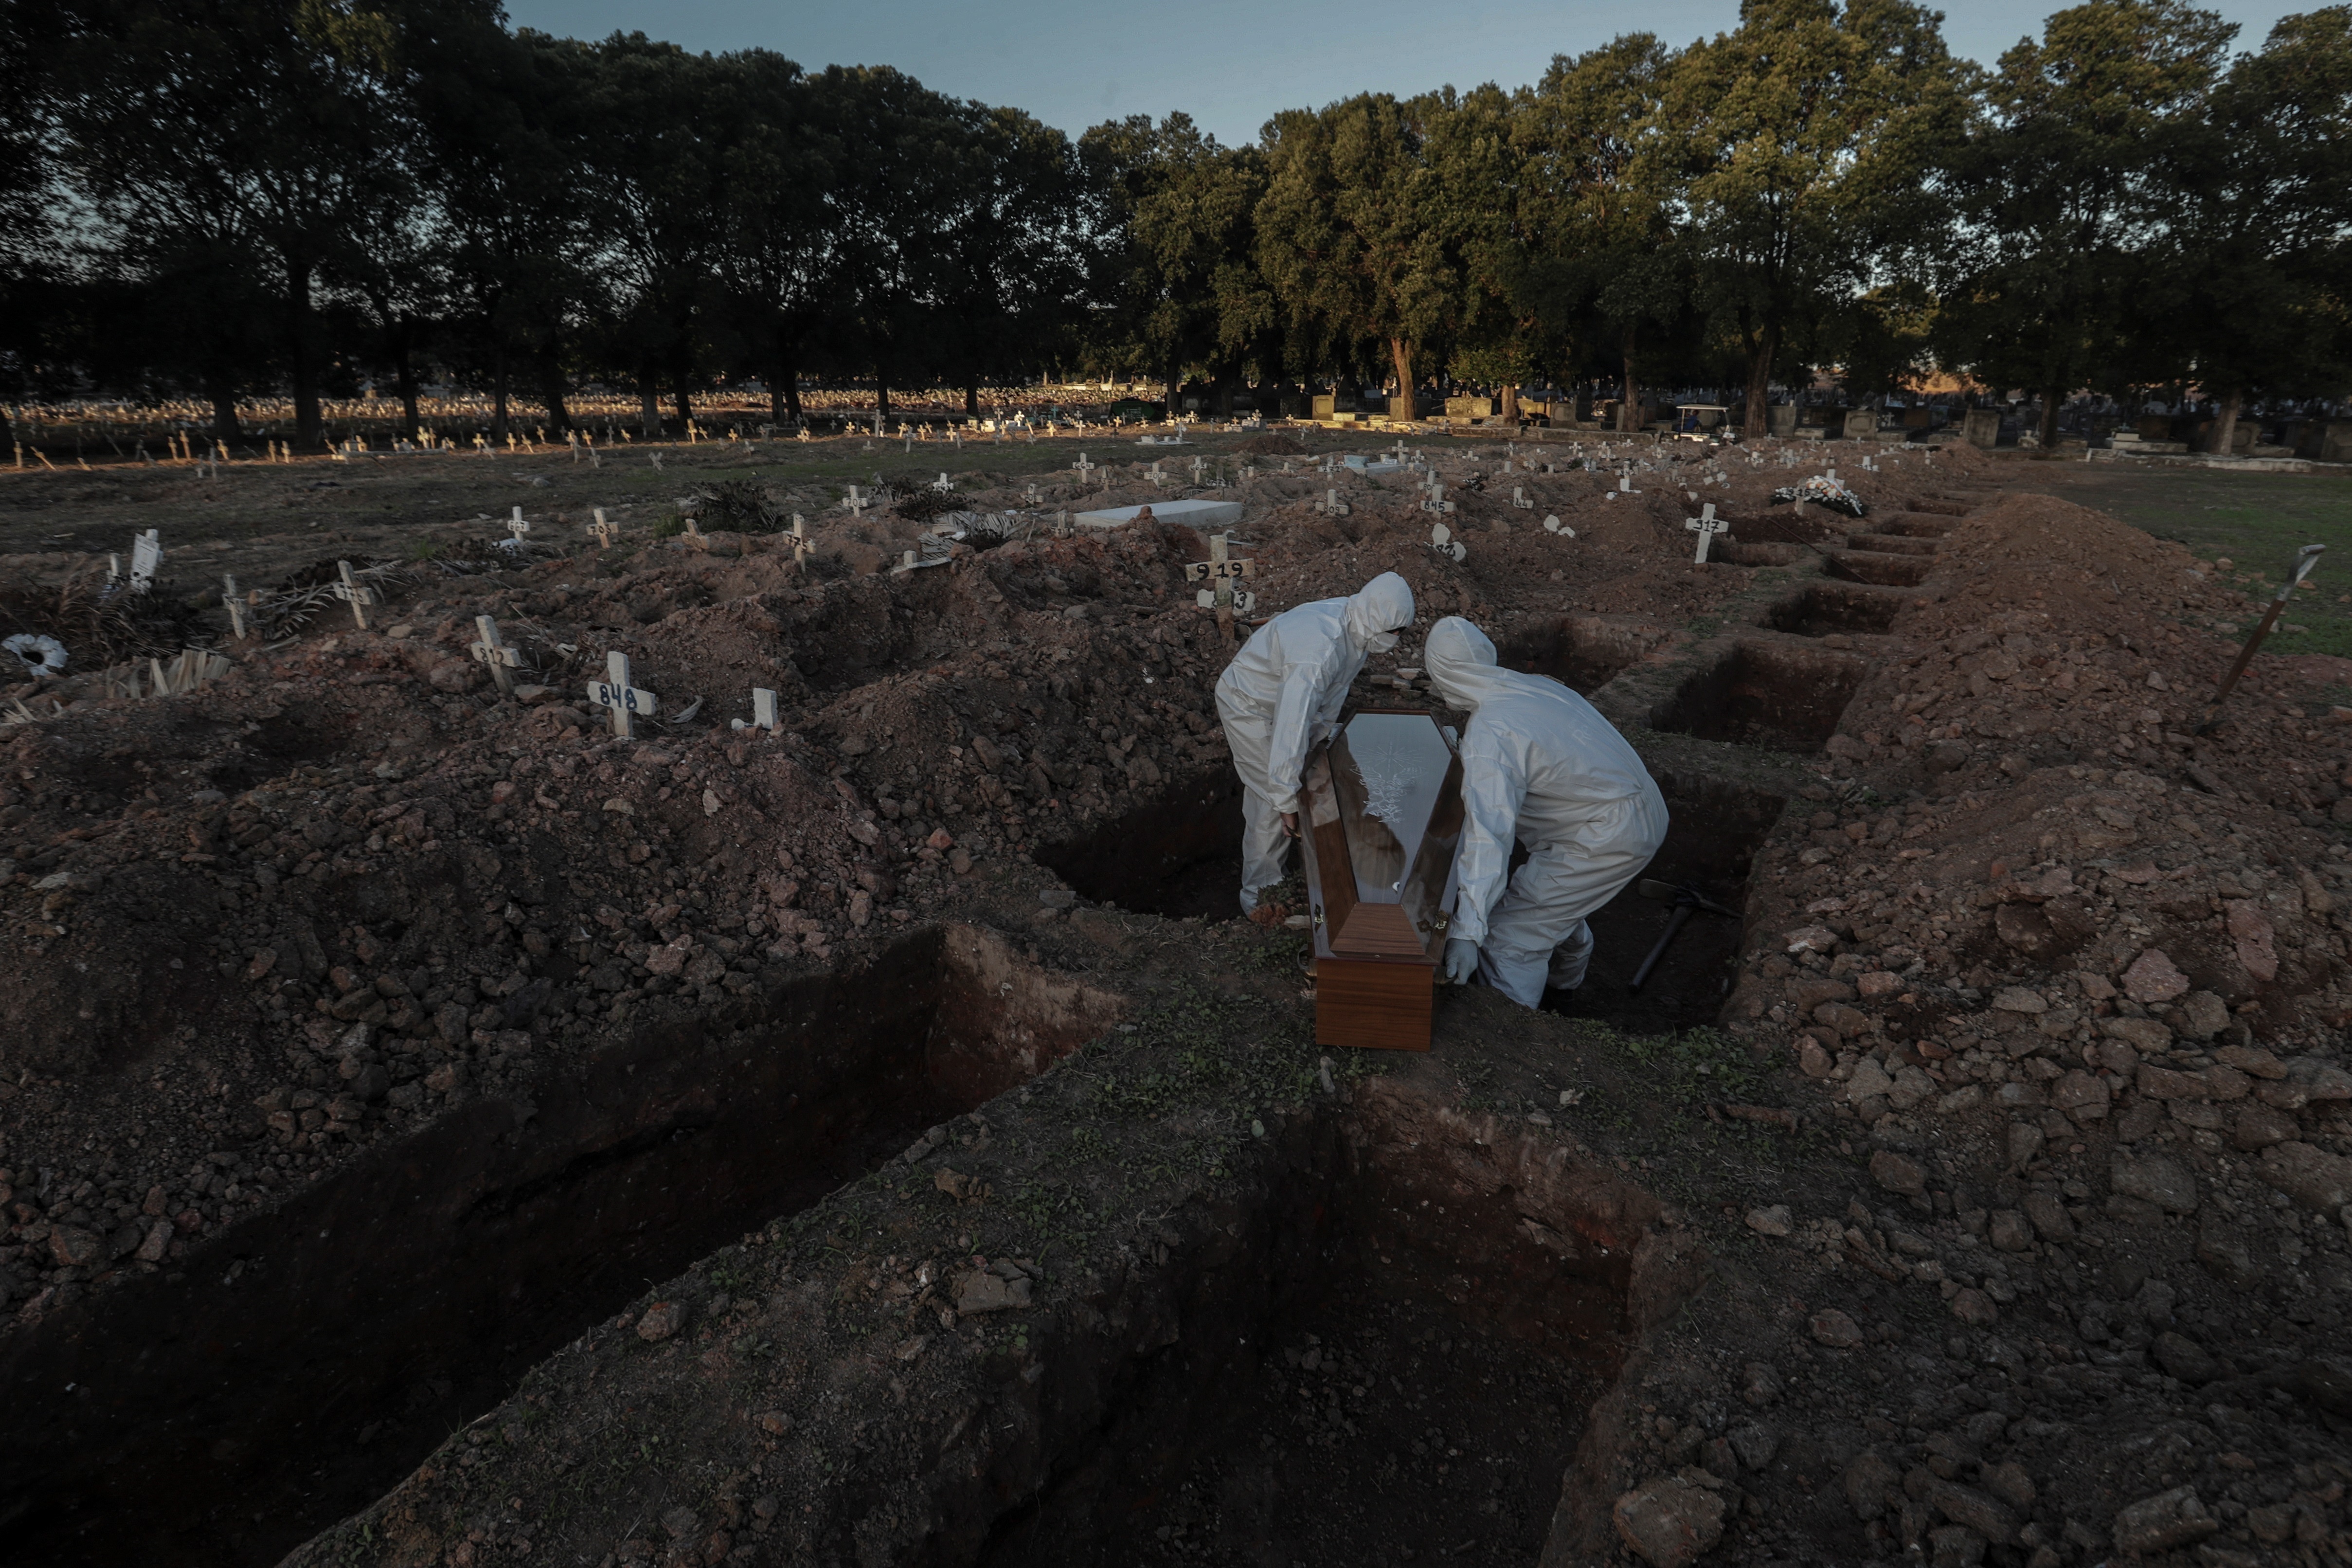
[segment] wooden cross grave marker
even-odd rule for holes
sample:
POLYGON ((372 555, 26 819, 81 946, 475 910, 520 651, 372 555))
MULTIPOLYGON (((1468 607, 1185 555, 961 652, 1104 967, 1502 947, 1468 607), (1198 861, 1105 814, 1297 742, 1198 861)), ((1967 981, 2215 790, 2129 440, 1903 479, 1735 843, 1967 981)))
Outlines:
POLYGON ((609 549, 616 539, 619 531, 616 524, 608 521, 603 509, 599 508, 593 510, 594 521, 588 531, 598 542, 600 549, 609 549))
POLYGON ((504 642, 494 616, 481 614, 475 618, 479 638, 470 646, 475 659, 488 666, 497 685, 502 694, 510 694, 514 688, 510 670, 523 664, 522 651, 504 642))
POLYGON ((1714 502, 1705 503, 1701 517, 1686 520, 1685 529, 1698 535, 1694 563, 1703 564, 1707 562, 1712 537, 1729 530, 1728 521, 1716 518, 1714 502))
POLYGON ((373 591, 355 579, 347 560, 338 562, 340 580, 333 589, 335 596, 351 604, 358 628, 364 630, 370 626, 365 607, 376 601, 373 591))
POLYGON ((505 526, 510 536, 512 548, 520 549, 523 543, 526 536, 531 531, 531 524, 523 518, 522 510, 519 505, 512 509, 511 516, 505 526))
POLYGON ((587 695, 591 701, 608 710, 614 737, 625 739, 632 738, 632 717, 653 715, 658 702, 654 693, 631 686, 630 660, 618 650, 607 653, 607 679, 588 683, 587 695))
POLYGON ((1255 574, 1255 563, 1247 559, 1232 557, 1229 552, 1230 535, 1223 531, 1209 536, 1210 560, 1187 563, 1186 579, 1213 584, 1199 590, 1195 600, 1201 606, 1215 609, 1221 632, 1231 640, 1235 613, 1246 614, 1255 607, 1255 596, 1246 590, 1236 590, 1234 584, 1255 574))

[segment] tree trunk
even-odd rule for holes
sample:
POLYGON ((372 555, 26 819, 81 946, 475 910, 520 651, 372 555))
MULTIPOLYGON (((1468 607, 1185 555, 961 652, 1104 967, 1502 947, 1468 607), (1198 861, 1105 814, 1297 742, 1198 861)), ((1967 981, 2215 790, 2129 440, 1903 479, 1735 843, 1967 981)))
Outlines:
POLYGON ((312 271, 310 262, 289 256, 286 260, 289 312, 289 349, 291 388, 294 405, 296 444, 307 449, 321 441, 323 433, 316 368, 312 361, 310 290, 312 271))
POLYGON ((1624 330, 1622 351, 1622 375, 1619 428, 1621 433, 1633 433, 1640 428, 1640 394, 1635 374, 1634 356, 1637 340, 1637 327, 1629 323, 1624 330))
POLYGON ((559 363, 551 355, 542 359, 541 364, 541 378, 543 402, 547 411, 550 432, 560 433, 571 426, 564 378, 559 363))
POLYGON ((657 386, 654 376, 650 373, 640 377, 641 416, 644 439, 658 440, 662 433, 662 423, 658 406, 657 386))
POLYGON ((1750 353, 1747 386, 1747 405, 1743 427, 1745 437, 1760 439, 1769 434, 1769 380, 1772 362, 1777 347, 1777 332, 1769 326, 1750 353))
POLYGON ((2242 391, 2233 388, 2226 393, 2219 402, 2215 426, 2214 454, 2227 457, 2233 449, 2234 433, 2242 405, 2242 391))
POLYGON ((508 437, 509 430, 509 363, 505 348, 501 344, 494 351, 494 412, 489 436, 493 443, 502 443, 508 437))
POLYGON ((213 432, 215 438, 224 443, 236 442, 241 437, 236 409, 234 386, 224 377, 207 377, 207 395, 213 407, 213 432))
POLYGON ((877 412, 879 418, 887 419, 889 413, 889 395, 887 382, 877 376, 877 412))
POLYGON ((980 413, 977 383, 968 383, 964 389, 965 395, 965 410, 968 418, 977 420, 980 413))
POLYGON ((421 426, 420 389, 409 343, 409 329, 403 323, 395 361, 397 391, 403 405, 405 425, 404 437, 413 439, 421 426))
POLYGON ((691 411, 687 374, 681 370, 675 378, 675 401, 681 425, 681 434, 685 434, 685 426, 691 422, 691 411))
POLYGON ((1500 416, 1506 420, 1516 424, 1519 416, 1518 389, 1516 384, 1504 385, 1500 396, 1500 416))
MULTIPOLYGON (((1413 408, 1412 396, 1413 386, 1412 370, 1412 346, 1406 339, 1392 337, 1390 341, 1390 348, 1400 396, 1404 402, 1403 417, 1412 417, 1413 408)), ((1392 402, 1390 407, 1391 416, 1398 416, 1397 405, 1392 402)))
POLYGON ((2045 389, 2039 427, 2041 447, 2045 452, 2053 450, 2056 445, 2061 393, 2056 387, 2045 389))

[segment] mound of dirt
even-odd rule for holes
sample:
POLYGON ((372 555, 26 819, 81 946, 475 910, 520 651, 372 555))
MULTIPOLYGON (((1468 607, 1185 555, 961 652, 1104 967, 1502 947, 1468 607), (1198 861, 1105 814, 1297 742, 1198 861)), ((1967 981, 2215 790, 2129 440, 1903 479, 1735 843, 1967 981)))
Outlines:
POLYGON ((1234 450, 1240 456, 1262 456, 1292 457, 1304 455, 1307 448, 1293 437, 1276 431, 1267 431, 1254 436, 1241 442, 1234 450))

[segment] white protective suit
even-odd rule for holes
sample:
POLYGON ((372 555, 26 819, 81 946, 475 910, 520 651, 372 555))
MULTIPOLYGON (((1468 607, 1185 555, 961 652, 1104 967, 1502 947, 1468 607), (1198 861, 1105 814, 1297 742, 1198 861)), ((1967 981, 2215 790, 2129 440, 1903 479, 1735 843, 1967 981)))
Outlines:
POLYGON ((1478 946, 1478 973, 1489 984, 1525 1005, 1537 1006, 1547 985, 1571 990, 1583 981, 1593 946, 1586 917, 1613 898, 1647 865, 1664 837, 1669 819, 1662 795, 1636 752, 1591 703, 1555 680, 1497 668, 1493 642, 1466 619, 1448 616, 1433 626, 1423 660, 1433 685, 1451 705, 1472 712, 1460 748, 1466 820, 1457 854, 1458 897, 1449 938, 1478 946), (1504 887, 1514 838, 1527 847, 1530 857, 1504 887))
POLYGON ((1384 572, 1352 596, 1306 603, 1276 616, 1255 633, 1222 674, 1216 693, 1224 735, 1244 787, 1244 831, 1241 901, 1244 911, 1255 908, 1256 890, 1281 879, 1287 849, 1280 816, 1297 811, 1301 772, 1308 750, 1334 730, 1350 685, 1370 652, 1387 651, 1415 615, 1411 588, 1401 576, 1384 572))

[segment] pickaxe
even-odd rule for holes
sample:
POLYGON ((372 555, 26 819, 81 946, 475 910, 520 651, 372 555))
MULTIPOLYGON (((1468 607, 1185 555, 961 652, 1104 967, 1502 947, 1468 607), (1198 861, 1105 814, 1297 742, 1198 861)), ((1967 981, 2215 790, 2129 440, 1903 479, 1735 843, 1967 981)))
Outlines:
POLYGON ((2309 544, 2301 548, 2289 578, 2281 584, 2267 609, 2220 684, 2210 706, 2193 733, 2203 735, 2211 732, 2219 724, 2221 709, 2273 627, 2294 592, 2315 566, 2326 545, 2309 544))
POLYGON ((1629 984, 1628 991, 1640 992, 1675 937, 1694 911, 1737 919, 1738 913, 1690 887, 1646 878, 1636 884, 1639 895, 1674 907, 1666 927, 1629 984))

